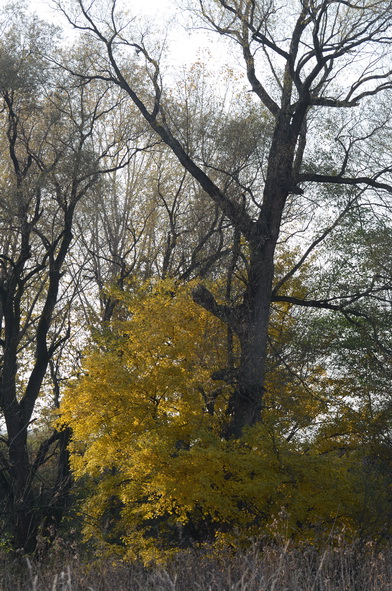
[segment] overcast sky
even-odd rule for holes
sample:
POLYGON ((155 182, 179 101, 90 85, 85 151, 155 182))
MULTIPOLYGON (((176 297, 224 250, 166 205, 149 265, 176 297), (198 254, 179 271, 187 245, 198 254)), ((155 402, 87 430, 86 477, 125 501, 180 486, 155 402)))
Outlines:
MULTIPOLYGON (((197 59, 199 52, 203 53, 211 44, 201 32, 198 33, 194 31, 190 34, 185 32, 182 28, 177 28, 174 32, 172 27, 171 32, 173 47, 171 54, 178 63, 189 63, 193 62, 197 59)), ((176 9, 173 0, 127 0, 125 5, 132 14, 144 16, 162 25, 167 20, 175 13, 176 9)), ((50 0, 27 0, 27 2, 33 12, 38 14, 42 18, 66 28, 67 26, 66 22, 59 12, 55 10, 50 0)))
MULTIPOLYGON (((146 14, 161 17, 169 12, 173 11, 174 7, 172 0, 127 0, 125 4, 128 9, 133 13, 140 14, 146 14)), ((33 10, 40 14, 42 16, 48 16, 52 19, 51 15, 53 12, 53 3, 49 0, 26 0, 33 10)))

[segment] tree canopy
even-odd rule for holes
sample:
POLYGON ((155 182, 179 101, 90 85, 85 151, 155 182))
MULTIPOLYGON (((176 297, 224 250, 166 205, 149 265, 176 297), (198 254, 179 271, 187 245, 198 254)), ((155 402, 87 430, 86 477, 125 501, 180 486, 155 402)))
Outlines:
POLYGON ((206 59, 176 71, 164 33, 126 11, 119 1, 53 0, 53 5, 74 30, 75 42, 54 44, 55 28, 7 6, 0 49, 1 130, 0 267, 0 399, 3 418, 0 483, 3 492, 4 528, 14 547, 34 552, 39 539, 51 540, 68 509, 73 476, 87 499, 84 509, 90 517, 86 532, 145 557, 194 542, 246 539, 253 535, 267 535, 283 519, 293 537, 314 540, 342 527, 353 534, 383 538, 390 536, 390 351, 391 266, 388 254, 392 184, 390 160, 391 103, 391 1, 295 0, 199 0, 172 11, 177 27, 205 29, 215 40, 206 59), (228 63, 218 68, 223 46, 228 63), (61 414, 53 430, 53 413, 61 414))

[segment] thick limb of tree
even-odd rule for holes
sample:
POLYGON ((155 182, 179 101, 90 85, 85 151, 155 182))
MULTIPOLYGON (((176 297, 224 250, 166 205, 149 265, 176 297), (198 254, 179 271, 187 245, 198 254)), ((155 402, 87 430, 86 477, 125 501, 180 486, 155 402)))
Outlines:
MULTIPOLYGON (((307 121, 310 111, 320 109, 349 109, 391 88, 391 72, 383 63, 382 49, 390 42, 390 2, 377 3, 377 7, 370 5, 355 6, 341 0, 336 2, 299 2, 296 16, 287 20, 281 42, 274 41, 274 11, 266 9, 265 3, 248 0, 233 3, 223 0, 216 2, 200 2, 199 16, 220 35, 226 36, 240 47, 250 88, 273 117, 268 159, 264 174, 265 180, 258 213, 253 216, 240 200, 232 197, 180 142, 173 127, 169 126, 158 60, 152 57, 142 40, 126 39, 115 19, 116 1, 112 0, 109 27, 93 13, 93 5, 78 0, 80 20, 75 20, 62 9, 74 26, 98 40, 105 52, 105 67, 83 71, 72 69, 72 73, 86 83, 94 80, 103 80, 122 89, 148 124, 172 151, 180 163, 210 197, 235 229, 244 237, 248 245, 247 278, 241 304, 220 306, 204 288, 197 288, 194 299, 228 325, 238 337, 241 349, 239 362, 236 370, 237 380, 228 409, 230 421, 226 436, 240 437, 244 427, 261 419, 270 304, 273 298, 274 257, 286 204, 290 194, 302 195, 309 183, 335 182, 329 177, 318 172, 304 172, 302 168, 309 131, 307 121), (353 84, 342 79, 345 88, 333 95, 330 82, 341 77, 341 68, 360 56, 364 46, 380 50, 377 66, 373 61, 371 68, 365 65, 353 84), (138 82, 123 65, 119 50, 121 46, 135 49, 146 60, 145 81, 150 84, 149 104, 138 88, 138 82), (258 70, 263 73, 263 67, 269 70, 271 89, 262 83, 258 70), (257 57, 263 53, 267 59, 259 65, 257 57)), ((336 183, 361 185, 391 192, 389 180, 382 180, 376 172, 374 177, 361 175, 352 182, 341 177, 334 177, 336 183)), ((343 170, 349 169, 345 153, 343 170)))

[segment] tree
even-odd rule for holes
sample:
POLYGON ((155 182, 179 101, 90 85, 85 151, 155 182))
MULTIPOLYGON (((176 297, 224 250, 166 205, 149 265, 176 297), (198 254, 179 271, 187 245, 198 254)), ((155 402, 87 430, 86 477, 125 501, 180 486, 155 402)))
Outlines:
MULTIPOLYGON (((380 537, 390 534, 391 520, 380 521, 381 513, 371 505, 375 487, 381 485, 386 492, 379 495, 378 504, 388 511, 387 494, 390 475, 367 461, 377 453, 372 435, 381 417, 371 420, 363 406, 355 408, 349 403, 353 393, 345 376, 332 379, 314 359, 301 355, 293 334, 304 329, 291 304, 277 304, 271 316, 270 335, 274 350, 269 354, 263 422, 247 428, 240 439, 224 439, 231 386, 210 377, 225 363, 227 354, 225 325, 191 301, 192 283, 156 279, 142 284, 134 278, 118 296, 120 304, 110 322, 85 352, 83 375, 69 385, 62 402, 60 424, 72 427, 71 462, 80 486, 85 486, 84 533, 97 544, 147 562, 164 558, 181 548, 204 543, 239 545, 248 543, 250 538, 274 534, 282 528, 284 535, 297 540, 320 543, 344 529, 346 536, 380 537)), ((301 282, 291 281, 290 293, 300 295, 301 282)), ((385 453, 384 468, 389 463, 385 453)))
POLYGON ((366 150, 382 135, 382 125, 369 116, 382 96, 387 96, 391 88, 391 74, 386 57, 390 43, 390 1, 297 1, 288 12, 286 4, 250 0, 202 2, 192 11, 209 28, 232 43, 240 50, 251 90, 260 107, 263 119, 268 115, 271 132, 266 150, 268 155, 259 168, 262 182, 255 192, 239 171, 217 169, 214 162, 187 142, 178 130, 176 113, 163 85, 159 55, 149 48, 146 35, 138 36, 132 22, 128 27, 117 9, 116 0, 111 2, 107 18, 95 11, 95 6, 80 0, 73 2, 70 9, 60 0, 56 4, 75 28, 94 41, 96 61, 85 70, 74 68, 71 72, 84 82, 102 80, 121 89, 160 138, 170 148, 186 171, 193 177, 247 244, 246 279, 240 301, 219 303, 205 286, 200 285, 194 289, 194 300, 224 323, 238 339, 240 346, 239 360, 235 368, 222 368, 218 376, 233 385, 228 414, 232 418, 224 436, 239 438, 245 427, 257 423, 262 417, 265 382, 267 341, 271 302, 288 301, 296 305, 328 309, 354 317, 360 316, 358 294, 328 297, 289 299, 282 291, 284 285, 353 207, 391 193, 389 164, 366 158, 366 150), (307 199, 307 194, 323 208, 332 195, 336 218, 318 232, 286 275, 274 284, 274 259, 283 220, 292 203, 307 199), (340 129, 335 124, 333 157, 325 161, 323 152, 328 146, 322 136, 329 134, 333 117, 340 121, 340 129), (346 114, 354 109, 363 121, 361 125, 354 124, 346 114), (229 177, 234 181, 229 192, 226 181, 229 177), (346 188, 343 198, 339 198, 339 188, 346 188))
MULTIPOLYGON (((0 345, 0 403, 3 420, 1 463, 2 514, 6 516, 5 527, 14 548, 30 552, 36 548, 38 536, 50 542, 66 510, 72 478, 69 471, 67 445, 70 431, 43 430, 40 438, 34 437, 33 426, 40 418, 39 408, 44 400, 49 414, 59 403, 60 385, 69 364, 66 346, 76 327, 71 325, 70 309, 81 288, 80 274, 71 277, 70 252, 74 245, 75 216, 81 201, 98 185, 100 176, 109 167, 116 142, 109 134, 100 143, 97 138, 101 123, 110 111, 105 104, 106 89, 79 87, 41 56, 53 48, 56 30, 34 18, 28 19, 24 13, 12 10, 0 46, 1 72, 0 76, 1 126, 0 147, 2 155, 0 214, 0 345), (49 482, 44 476, 47 465, 54 466, 49 482), (30 446, 39 439, 40 446, 30 446)), ((128 157, 131 147, 123 144, 124 159, 128 157)))

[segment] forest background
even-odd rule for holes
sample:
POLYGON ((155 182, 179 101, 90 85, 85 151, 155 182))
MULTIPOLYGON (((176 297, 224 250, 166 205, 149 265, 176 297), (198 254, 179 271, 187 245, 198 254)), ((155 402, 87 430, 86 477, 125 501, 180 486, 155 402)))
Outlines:
POLYGON ((391 3, 383 1, 303 0, 297 2, 226 0, 190 2, 174 9, 168 34, 160 24, 132 14, 132 7, 115 2, 53 1, 53 5, 75 32, 67 42, 55 26, 30 14, 22 5, 8 4, 1 13, 0 69, 1 113, 0 270, 1 538, 4 549, 43 556, 57 539, 84 538, 95 552, 107 551, 146 562, 167 559, 180 549, 211 545, 217 548, 244 548, 253 540, 288 539, 317 546, 342 538, 388 544, 391 533, 391 212, 391 3), (213 41, 191 65, 179 65, 169 44, 179 26, 191 33, 200 27, 213 41))

